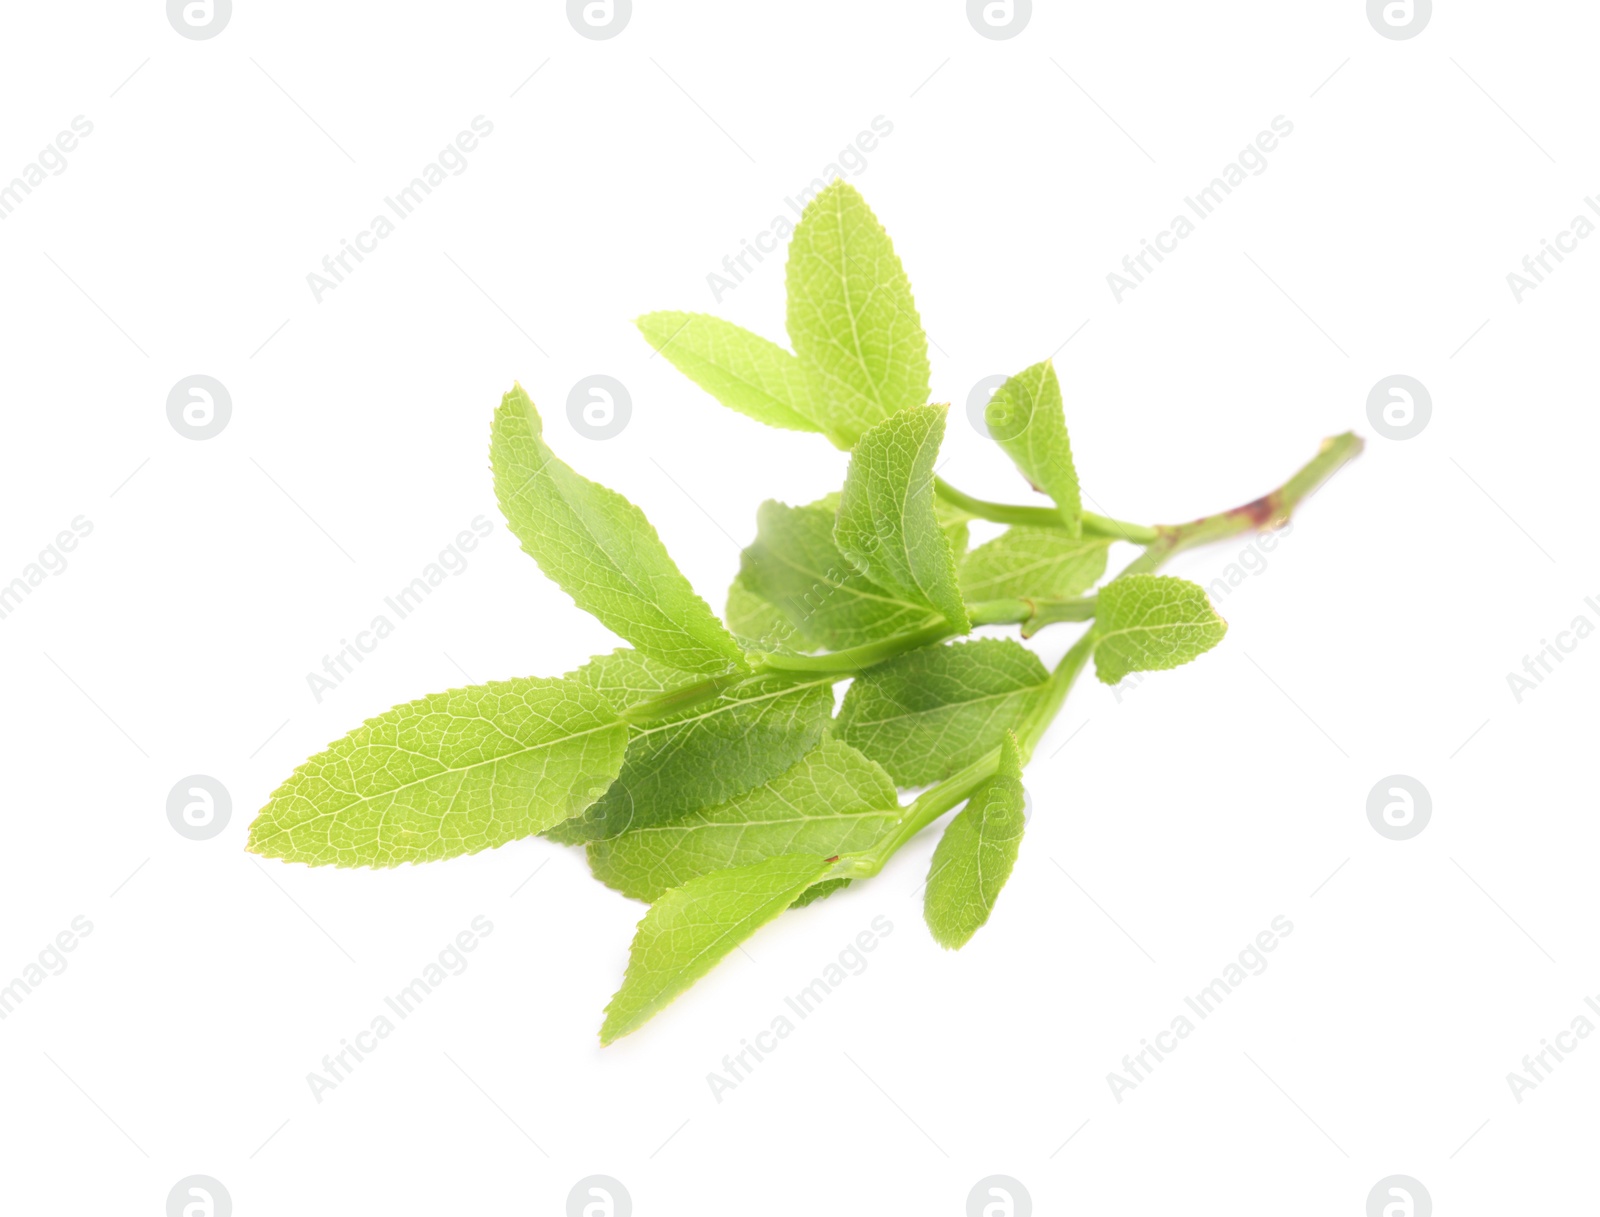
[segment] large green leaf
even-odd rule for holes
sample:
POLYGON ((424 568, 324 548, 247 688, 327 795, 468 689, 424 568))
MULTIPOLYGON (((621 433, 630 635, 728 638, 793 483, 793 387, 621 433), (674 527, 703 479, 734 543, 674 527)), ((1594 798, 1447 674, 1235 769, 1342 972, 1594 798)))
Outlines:
POLYGON ((833 733, 885 767, 898 785, 911 787, 940 780, 982 756, 1002 741, 1007 730, 1017 728, 1049 678, 1035 653, 1010 639, 982 639, 915 650, 868 670, 851 682, 833 733))
MULTIPOLYGON (((833 677, 756 676, 633 731, 619 777, 586 814, 564 822, 548 835, 569 844, 610 838, 631 829, 669 822, 687 812, 721 803, 784 772, 817 743, 831 716, 833 677)), ((626 648, 591 661, 575 674, 620 707, 681 688, 697 680, 626 648)))
POLYGON ((722 673, 744 666, 741 648, 677 568, 643 513, 620 494, 580 476, 555 456, 541 438, 542 422, 527 393, 518 385, 505 395, 493 424, 491 455, 497 498, 511 528, 542 570, 584 609, 644 653, 687 672, 722 673))
POLYGON ((751 583, 741 574, 736 575, 729 588, 724 615, 724 619, 737 638, 744 640, 753 648, 770 650, 796 643, 796 628, 777 607, 752 588, 751 583))
POLYGON ((275 791, 250 828, 248 849, 259 854, 316 865, 385 867, 469 854, 545 830, 585 810, 611 784, 623 763, 628 731, 602 693, 576 679, 523 678, 452 690, 402 705, 370 720, 304 764, 275 791))
POLYGON ((632 830, 617 837, 589 844, 589 860, 596 877, 626 895, 647 901, 702 874, 715 870, 743 866, 783 854, 803 853, 826 857, 868 849, 900 820, 902 812, 893 782, 883 768, 842 742, 826 739, 783 774, 722 804, 689 813, 670 822, 632 830))
POLYGON ((856 189, 837 180, 808 203, 792 239, 787 267, 787 327, 792 346, 805 364, 814 416, 838 446, 849 448, 864 431, 907 406, 925 404, 930 390, 927 343, 908 280, 886 232, 856 189))
POLYGON ((684 374, 726 406, 772 427, 816 432, 823 429, 810 419, 809 391, 802 360, 777 345, 731 323, 705 314, 678 312, 655 312, 639 317, 635 323, 653 347, 684 374))
POLYGON ((798 508, 770 501, 759 508, 757 539, 744 551, 740 579, 745 588, 773 606, 794 629, 794 641, 811 648, 844 649, 937 623, 942 617, 919 597, 905 597, 876 584, 843 555, 834 540, 835 508, 826 502, 798 508))
POLYGON ((988 920, 998 895, 1013 870, 1024 829, 1024 792, 1021 780, 1022 763, 1015 737, 1009 734, 1003 742, 998 773, 975 790, 964 809, 950 821, 932 857, 925 893, 924 910, 926 921, 935 940, 948 949, 960 949, 988 920))
POLYGON ((709 872, 663 894, 642 918, 634 939, 623 983, 608 1005, 601 1033, 602 1045, 635 1031, 762 926, 783 912, 832 866, 823 856, 789 853, 746 866, 709 872))
POLYGON ((1021 597, 1074 597, 1088 590, 1104 575, 1110 541, 1104 538, 1086 537, 1072 538, 1062 529, 1016 526, 967 554, 960 565, 960 585, 968 602, 1021 597))
POLYGON ((1079 486, 1068 436, 1059 382, 1049 359, 1009 378, 992 396, 985 410, 986 425, 993 437, 1034 486, 1054 499, 1069 536, 1080 536, 1083 516, 1079 486))
POLYGON ((1228 630, 1226 622, 1217 615, 1202 587, 1177 577, 1134 573, 1112 581, 1099 592, 1097 601, 1095 661, 1098 679, 1114 685, 1130 672, 1169 669, 1185 664, 1217 645, 1228 630))
POLYGON ((961 508, 955 506, 936 496, 935 503, 936 516, 947 539, 958 566, 967 553, 970 540, 970 522, 974 517, 961 508))
POLYGON ((954 554, 936 509, 933 472, 945 426, 946 406, 910 406, 870 429, 855 446, 840 499, 834 537, 840 550, 878 585, 905 602, 925 606, 943 616, 957 633, 967 633, 969 624, 955 572, 954 554))

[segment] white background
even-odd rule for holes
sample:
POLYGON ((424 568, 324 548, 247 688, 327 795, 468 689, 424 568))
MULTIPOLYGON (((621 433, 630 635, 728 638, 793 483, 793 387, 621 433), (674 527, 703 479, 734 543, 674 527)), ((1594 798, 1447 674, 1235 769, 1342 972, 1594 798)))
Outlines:
MULTIPOLYGON (((1505 277, 1578 214, 1597 176, 1594 5, 1447 3, 1412 41, 1380 38, 1359 3, 1043 4, 1013 40, 980 38, 954 0, 640 1, 620 37, 579 38, 559 4, 248 3, 213 40, 179 38, 155 2, 8 5, 0 45, 0 180, 9 180, 80 113, 95 130, 0 226, 5 440, 0 447, 0 582, 10 581, 80 514, 94 530, 0 627, 7 793, 0 863, 0 979, 10 980, 79 914, 94 931, 0 1027, 0 1131, 8 1212, 159 1214, 182 1175, 223 1180, 238 1214, 559 1213, 580 1176, 614 1175, 646 1214, 962 1213, 974 1181, 1001 1172, 1023 1182, 1038 1213, 1361 1214, 1379 1177, 1414 1175, 1442 1215, 1577 1210, 1593 1148, 1600 1036, 1516 1103, 1505 1078, 1600 993, 1594 950, 1594 682, 1600 641, 1587 641, 1519 705, 1505 678, 1600 595, 1592 523, 1597 242, 1585 243, 1519 304, 1505 277), (1311 502, 1261 570, 1217 602, 1232 631, 1214 654, 1117 695, 1086 680, 1028 771, 1034 812, 1015 873, 989 925, 958 955, 929 940, 916 896, 934 837, 916 841, 875 881, 781 919, 640 1033, 601 1052, 595 1034, 641 909, 590 879, 580 854, 533 839, 465 860, 372 874, 263 863, 242 851, 253 811, 301 759, 389 705, 472 679, 561 673, 614 644, 522 555, 496 513, 485 459, 491 409, 516 377, 541 405, 560 454, 644 507, 697 589, 718 606, 763 497, 807 502, 839 486, 846 459, 817 437, 770 431, 721 408, 651 353, 629 320, 656 307, 714 311, 782 340, 781 254, 716 303, 706 278, 880 114, 894 126, 854 180, 896 240, 932 342, 934 400, 954 400, 943 474, 972 492, 1017 499, 1028 492, 964 417, 972 384, 1056 353, 1085 490, 1103 512, 1153 524, 1231 506, 1274 486, 1339 430, 1368 434, 1368 452, 1311 502), (305 279, 478 114, 495 126, 468 163, 320 304, 305 279), (495 931, 427 1004, 319 1104, 305 1079, 480 913, 495 931), (1119 1104, 1105 1080, 1280 913, 1295 925, 1269 963, 1119 1104), (869 963, 719 1104, 705 1079, 880 914, 895 926, 869 963), (305 678, 480 514, 496 527, 456 574, 320 704, 305 678), (1280 114, 1295 133, 1122 304, 1105 278, 1280 114), (597 372, 629 387, 633 419, 616 439, 586 440, 564 418, 568 388, 597 372), (1423 781, 1435 808, 1421 836, 1396 844, 1367 823, 1367 792, 1394 772, 1423 781), (200 772, 232 792, 232 821, 213 841, 187 841, 166 822, 167 791, 200 772), (220 436, 195 443, 167 422, 168 389, 199 372, 228 386, 234 414, 220 436), (1394 372, 1427 384, 1434 415, 1414 440, 1374 436, 1366 393, 1394 372)), ((1247 544, 1186 554, 1171 570, 1209 584, 1247 544)), ((1037 640, 1053 660, 1077 627, 1037 640)))

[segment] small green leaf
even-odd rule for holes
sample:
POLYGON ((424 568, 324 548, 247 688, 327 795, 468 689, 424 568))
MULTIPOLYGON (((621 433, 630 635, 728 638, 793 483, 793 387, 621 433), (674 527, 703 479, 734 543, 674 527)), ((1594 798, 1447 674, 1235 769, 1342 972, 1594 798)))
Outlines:
POLYGON ((1202 587, 1181 578, 1149 574, 1132 574, 1111 581, 1098 595, 1095 657, 1097 676, 1105 684, 1116 684, 1130 672, 1169 669, 1185 664, 1219 644, 1227 630, 1227 623, 1217 615, 1202 587))
POLYGON ((869 428, 907 406, 926 404, 929 388, 927 342, 905 272, 887 234, 856 189, 837 180, 808 203, 792 239, 787 267, 787 326, 792 345, 806 367, 814 416, 837 446, 848 448, 869 428))
POLYGON ((636 324, 653 347, 685 375, 727 407, 772 427, 804 431, 823 430, 811 420, 805 369, 799 358, 773 343, 731 323, 702 313, 656 312, 638 318, 636 324))
POLYGON ((740 579, 745 587, 773 606, 793 629, 795 641, 810 648, 845 649, 935 624, 942 618, 920 595, 908 597, 890 591, 860 572, 840 550, 834 540, 835 505, 825 502, 797 508, 769 501, 759 508, 757 539, 744 551, 740 579))
POLYGON ((1020 597, 1070 597, 1079 595, 1093 586, 1104 574, 1110 539, 1090 537, 1071 538, 1063 529, 1015 526, 966 555, 959 568, 962 591, 969 602, 1020 597))
POLYGON ((744 667, 744 658, 736 641, 678 570, 643 513, 622 495, 580 476, 555 456, 541 438, 542 422, 527 393, 518 385, 505 395, 492 426, 491 460, 498 500, 510 527, 543 571, 583 608, 644 653, 686 672, 718 674, 744 667))
POLYGON ((1011 377, 995 392, 985 410, 986 425, 996 441, 1035 487, 1053 498, 1070 537, 1081 536, 1083 514, 1079 486, 1066 427, 1061 392, 1052 362, 1047 360, 1011 377))
POLYGON ((892 780, 883 768, 842 742, 826 739, 783 774, 722 804, 692 812, 666 823, 635 829, 612 839, 590 843, 588 853, 591 867, 597 878, 628 896, 649 901, 701 874, 715 870, 743 866, 786 853, 805 853, 828 857, 865 850, 901 820, 902 812, 892 780))
POLYGON ((470 854, 545 830, 583 811, 612 783, 623 763, 628 731, 604 696, 579 680, 529 677, 452 690, 404 704, 370 720, 304 764, 276 790, 251 827, 248 848, 257 854, 316 865, 385 867, 470 854))
MULTIPOLYGON (((832 675, 800 679, 790 676, 760 676, 744 680, 714 697, 632 730, 625 761, 615 782, 584 815, 562 823, 548 836, 564 844, 606 839, 632 829, 665 823, 690 811, 724 802, 784 772, 819 741, 832 713, 832 675)), ((593 660, 574 674, 620 708, 697 681, 625 648, 593 660)))
POLYGON ((984 639, 921 648, 869 669, 851 683, 835 724, 834 735, 884 766, 899 786, 914 786, 941 780, 985 754, 1022 721, 1049 678, 1046 670, 1034 652, 1009 639, 984 639))
POLYGON ((933 472, 945 426, 946 406, 911 406, 871 428, 856 444, 840 499, 834 537, 840 550, 876 583, 904 601, 929 607, 944 617, 958 634, 970 628, 956 577, 954 555, 936 511, 933 472))
POLYGON ((1003 743, 998 773, 973 792, 965 808, 950 821, 933 855, 925 891, 925 919, 935 940, 946 949, 960 949, 987 922, 999 893, 1011 874, 1024 830, 1024 792, 1021 780, 1022 763, 1015 737, 1008 733, 1003 743))
POLYGON ((822 881, 808 888, 790 905, 790 909, 799 909, 833 894, 837 891, 850 886, 852 880, 848 878, 839 878, 822 881))
POLYGON ((790 853, 747 866, 710 872, 662 894, 639 923, 622 985, 608 1004, 600 1036, 603 1046, 639 1028, 767 922, 773 920, 825 874, 832 864, 820 856, 790 853))

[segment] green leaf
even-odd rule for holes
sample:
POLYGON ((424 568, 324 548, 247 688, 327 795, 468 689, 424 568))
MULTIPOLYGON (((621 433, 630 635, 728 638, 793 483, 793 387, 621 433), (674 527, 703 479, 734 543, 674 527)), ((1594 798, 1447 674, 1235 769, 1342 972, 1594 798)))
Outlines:
POLYGON ((795 628, 777 607, 753 589, 749 581, 741 573, 730 583, 724 615, 725 622, 736 637, 747 642, 751 648, 770 650, 793 644, 796 636, 795 628))
POLYGON ((1168 576, 1135 573, 1115 579, 1100 591, 1097 604, 1095 661, 1098 679, 1107 684, 1116 684, 1130 672, 1169 669, 1185 664, 1219 644, 1227 630, 1227 623, 1217 615, 1203 589, 1190 581, 1168 576))
POLYGON ((1011 639, 982 639, 918 649, 869 669, 851 683, 835 724, 834 735, 883 765, 899 786, 914 786, 941 780, 990 751, 1021 722, 1048 680, 1048 672, 1034 653, 1011 639))
POLYGON ((1015 737, 1008 733, 1003 743, 998 774, 975 789, 966 806, 947 827, 933 855, 925 891, 924 917, 936 942, 948 949, 960 949, 987 922, 999 893, 1011 874, 1024 830, 1024 792, 1021 780, 1022 763, 1015 737))
POLYGON ((790 909, 799 909, 833 894, 837 891, 850 886, 852 880, 848 878, 837 878, 820 882, 807 889, 790 905, 790 909))
POLYGON ((744 658, 736 641, 676 567, 644 514, 620 494, 582 477, 554 456, 541 437, 542 421, 525 391, 518 385, 505 395, 492 426, 491 460, 498 500, 511 528, 542 570, 584 609, 644 653, 684 671, 717 674, 744 667, 744 658))
POLYGON ((591 843, 587 851, 594 875, 626 896, 649 901, 697 876, 715 870, 743 866, 783 854, 803 853, 826 857, 866 850, 901 820, 902 811, 893 782, 883 768, 842 742, 826 739, 781 775, 722 804, 693 812, 666 823, 635 829, 608 840, 591 843))
POLYGON ((935 501, 935 509, 937 518, 959 567, 961 560, 967 552, 970 540, 970 520, 976 517, 936 496, 935 501))
POLYGON ((369 721, 303 764, 275 791, 250 828, 248 848, 255 853, 315 865, 388 867, 473 853, 545 830, 583 811, 611 784, 623 763, 628 731, 602 694, 578 680, 529 677, 452 690, 395 707, 369 721))
POLYGON ((792 854, 773 857, 752 865, 707 873, 663 894, 639 922, 622 985, 607 1006, 600 1037, 603 1046, 639 1028, 768 921, 773 920, 827 872, 832 863, 816 855, 792 854))
POLYGON ((970 628, 955 572, 954 554, 936 511, 933 471, 945 428, 945 406, 911 406, 873 427, 856 443, 840 498, 834 536, 839 549, 876 583, 904 601, 928 607, 943 616, 957 633, 965 633, 970 628))
POLYGON ((850 448, 862 433, 907 406, 925 404, 930 390, 927 342, 906 275, 886 233, 858 191, 837 180, 808 203, 792 239, 787 266, 787 327, 791 343, 805 365, 816 420, 839 447, 850 448))
MULTIPOLYGON (((800 679, 787 675, 756 676, 645 726, 633 728, 624 763, 615 782, 584 815, 561 824, 548 836, 564 844, 612 838, 630 829, 665 823, 696 809, 720 804, 784 772, 817 743, 830 719, 833 703, 831 674, 800 679)), ((697 682, 626 648, 591 661, 575 674, 620 707, 697 682)))
POLYGON ((891 592, 863 574, 841 552, 834 540, 835 508, 827 502, 797 508, 770 501, 759 508, 757 538, 743 553, 740 579, 745 587, 773 606, 793 628, 795 641, 809 648, 845 649, 935 624, 942 618, 920 595, 910 597, 891 592))
POLYGON ((985 410, 986 425, 996 441, 1035 487, 1053 498, 1070 537, 1081 535, 1083 509, 1065 421, 1061 392, 1052 362, 1047 360, 1011 377, 992 396, 985 410))
POLYGON ((1070 597, 1079 595, 1093 586, 1104 574, 1110 539, 1089 537, 1070 538, 1063 529, 1015 526, 966 555, 959 568, 962 591, 969 602, 1020 597, 1070 597))
POLYGON ((727 407, 772 427, 804 431, 822 431, 811 419, 805 368, 800 359, 777 345, 731 323, 709 315, 680 312, 654 312, 638 318, 636 324, 653 347, 685 375, 727 407))

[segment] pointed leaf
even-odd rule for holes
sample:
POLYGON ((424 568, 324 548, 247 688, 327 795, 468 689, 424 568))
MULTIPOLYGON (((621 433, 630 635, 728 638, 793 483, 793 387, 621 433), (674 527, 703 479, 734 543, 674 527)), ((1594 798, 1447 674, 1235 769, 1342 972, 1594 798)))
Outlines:
POLYGON ((935 508, 933 470, 944 431, 946 406, 912 406, 901 411, 863 435, 853 453, 839 505, 834 535, 839 549, 873 581, 902 600, 934 609, 958 632, 967 632, 969 625, 955 573, 954 555, 935 508))
POLYGON ((845 649, 937 623, 942 617, 919 596, 909 597, 894 593, 874 582, 841 552, 834 540, 835 507, 825 502, 796 508, 769 501, 758 510, 758 537, 743 553, 740 581, 781 613, 795 634, 794 642, 810 648, 845 649))
POLYGON ((966 555, 960 566, 961 589, 969 602, 1020 597, 1076 597, 1090 588, 1104 575, 1110 539, 1091 537, 1071 538, 1063 529, 1015 526, 966 555))
POLYGON ((1105 684, 1117 684, 1128 672, 1170 669, 1191 661, 1219 643, 1227 631, 1227 623, 1217 615, 1202 587, 1177 577, 1135 573, 1113 580, 1098 594, 1095 659, 1097 676, 1105 684))
POLYGON ((863 432, 906 406, 926 404, 929 387, 927 342, 906 275, 888 237, 858 190, 837 180, 808 203, 792 239, 787 267, 787 326, 792 345, 806 366, 814 417, 838 445, 849 449, 863 432))
POLYGON ((1009 639, 983 639, 915 650, 866 671, 851 683, 835 724, 834 735, 884 766, 899 786, 913 786, 938 781, 982 756, 1022 722, 1049 678, 1035 653, 1009 639))
POLYGON ((726 406, 771 427, 816 432, 823 429, 810 418, 809 394, 804 366, 797 356, 739 326, 705 314, 678 312, 653 312, 637 319, 636 324, 652 346, 686 376, 726 406))
POLYGON ((1059 383, 1052 363, 1047 360, 1011 377, 993 394, 985 410, 985 421, 992 436, 1034 486, 1054 499, 1070 537, 1081 535, 1082 509, 1079 486, 1069 441, 1059 383))
POLYGON ((1009 733, 1003 743, 999 772, 973 792, 965 808, 950 821, 932 857, 925 893, 925 919, 935 940, 948 949, 959 949, 987 922, 1000 891, 1012 872, 1024 830, 1024 794, 1021 778, 1022 765, 1015 738, 1009 733))
POLYGON ((786 854, 747 866, 710 872, 663 894, 639 923, 623 983, 608 1005, 600 1037, 603 1046, 639 1028, 763 925, 774 919, 828 871, 832 863, 816 855, 786 854))
POLYGON ((582 477, 554 456, 541 437, 542 421, 525 391, 518 385, 504 396, 493 425, 491 455, 497 498, 511 528, 542 570, 584 609, 644 653, 687 672, 722 673, 744 666, 742 650, 675 565, 643 513, 622 495, 582 477))
POLYGON ((701 874, 715 870, 743 866, 787 853, 804 853, 827 857, 865 850, 901 821, 902 811, 893 782, 884 769, 844 743, 826 739, 781 775, 720 805, 692 812, 670 822, 637 829, 589 846, 589 862, 596 877, 626 895, 649 901, 701 874))
MULTIPOLYGON (((560 824, 549 836, 564 844, 612 838, 630 829, 669 822, 691 811, 724 802, 784 772, 817 743, 832 714, 832 675, 799 679, 789 676, 759 676, 740 682, 713 698, 689 705, 670 716, 633 729, 619 777, 586 814, 560 824)), ((671 670, 634 651, 620 650, 591 661, 575 674, 619 706, 678 689, 699 679, 671 670)))
POLYGON ((537 833, 583 811, 610 785, 622 765, 628 730, 602 695, 576 679, 523 678, 452 690, 404 704, 370 720, 304 764, 276 790, 251 827, 248 848, 258 854, 317 865, 386 867, 469 854, 537 833))

